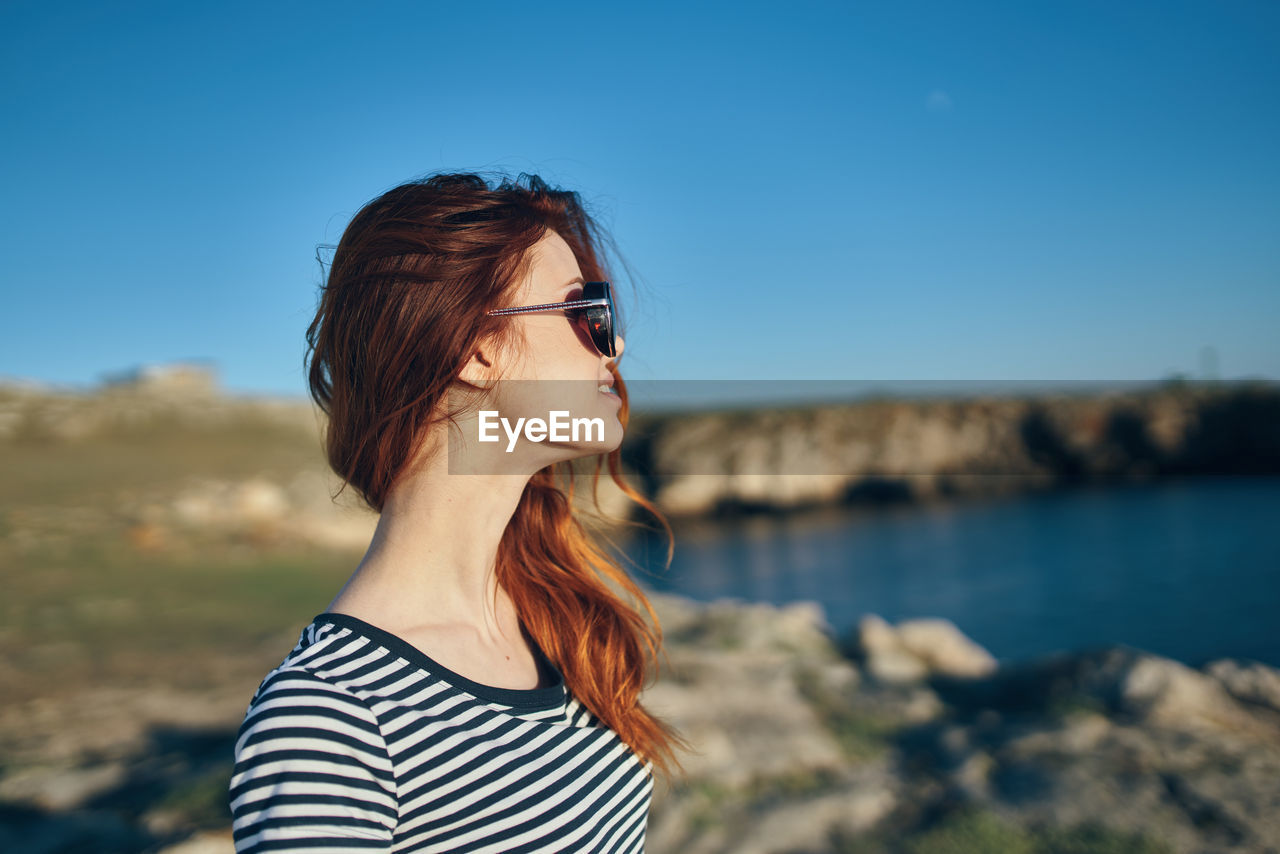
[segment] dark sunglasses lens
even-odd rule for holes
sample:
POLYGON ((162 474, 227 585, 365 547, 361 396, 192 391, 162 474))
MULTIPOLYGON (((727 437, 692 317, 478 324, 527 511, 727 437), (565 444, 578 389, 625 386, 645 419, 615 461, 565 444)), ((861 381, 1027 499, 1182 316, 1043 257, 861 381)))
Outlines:
POLYGON ((614 356, 614 349, 613 328, 609 311, 607 307, 596 308, 588 308, 586 314, 589 333, 595 346, 604 356, 614 356))
POLYGON ((585 285, 583 297, 590 299, 606 298, 609 302, 606 306, 589 308, 586 312, 589 332, 594 344, 601 354, 611 357, 616 356, 614 323, 615 317, 611 289, 607 282, 592 282, 585 285))

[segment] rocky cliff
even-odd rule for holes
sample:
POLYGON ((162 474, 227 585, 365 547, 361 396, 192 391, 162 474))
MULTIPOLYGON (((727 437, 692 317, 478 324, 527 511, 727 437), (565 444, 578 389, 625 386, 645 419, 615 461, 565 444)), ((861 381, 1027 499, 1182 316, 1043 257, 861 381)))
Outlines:
POLYGON ((738 510, 774 510, 849 502, 911 500, 1046 488, 1075 483, 1208 474, 1272 474, 1280 472, 1280 387, 1270 382, 1177 386, 1088 396, 1061 394, 1001 398, 985 397, 944 400, 878 400, 838 405, 636 416, 623 444, 625 460, 664 511, 672 515, 695 515, 738 510))

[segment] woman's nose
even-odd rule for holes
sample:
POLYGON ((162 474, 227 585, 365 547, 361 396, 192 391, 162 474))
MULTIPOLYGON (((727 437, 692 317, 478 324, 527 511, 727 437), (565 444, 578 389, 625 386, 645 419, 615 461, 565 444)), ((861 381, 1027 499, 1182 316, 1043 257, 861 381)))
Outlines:
POLYGON ((620 334, 615 334, 615 350, 616 354, 615 358, 622 355, 625 346, 624 339, 620 334))

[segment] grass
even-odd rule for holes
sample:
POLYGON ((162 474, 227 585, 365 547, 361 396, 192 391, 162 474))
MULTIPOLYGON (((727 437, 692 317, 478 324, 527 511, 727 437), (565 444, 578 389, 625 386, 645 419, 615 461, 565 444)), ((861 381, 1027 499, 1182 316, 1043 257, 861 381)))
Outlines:
POLYGON ((229 427, 197 428, 161 418, 128 431, 115 430, 83 441, 62 441, 40 436, 0 443, 0 469, 6 473, 0 481, 0 515, 31 506, 101 506, 114 504, 121 494, 172 488, 188 477, 246 478, 255 475, 284 478, 302 470, 324 465, 318 438, 296 428, 247 417, 229 427))
POLYGON ((0 583, 8 594, 0 599, 0 658, 8 664, 0 676, 0 691, 11 701, 54 695, 100 685, 206 687, 215 674, 250 674, 282 656, 297 637, 291 637, 332 599, 359 558, 323 550, 273 555, 243 544, 210 542, 195 544, 187 551, 159 554, 135 551, 122 536, 107 533, 21 552, 0 545, 0 583))
MULTIPOLYGON (((324 470, 318 435, 305 429, 305 418, 292 426, 250 409, 226 405, 201 425, 160 410, 133 424, 107 419, 92 435, 76 440, 58 439, 30 418, 16 436, 0 443, 0 586, 0 691, 9 701, 71 693, 90 685, 202 687, 217 675, 262 672, 297 640, 295 633, 330 601, 358 561, 358 556, 317 549, 272 550, 253 540, 252 530, 238 538, 194 533, 161 550, 135 549, 123 504, 129 499, 166 502, 192 477, 237 480, 259 475, 282 483, 303 470, 324 470)), ((58 403, 59 417, 74 418, 91 406, 120 407, 129 403, 106 399, 58 403)))

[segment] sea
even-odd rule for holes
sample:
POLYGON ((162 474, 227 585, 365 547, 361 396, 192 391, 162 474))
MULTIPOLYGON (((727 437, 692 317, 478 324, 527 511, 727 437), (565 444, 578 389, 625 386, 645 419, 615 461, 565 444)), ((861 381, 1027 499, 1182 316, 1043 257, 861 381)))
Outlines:
POLYGON ((997 498, 955 499, 940 503, 841 508, 807 513, 762 515, 676 526, 675 558, 667 569, 665 533, 638 537, 626 546, 633 574, 644 587, 707 601, 726 598, 779 605, 805 600, 819 603, 834 634, 848 635, 864 615, 875 614, 892 623, 915 617, 944 617, 1003 663, 1123 643, 1197 667, 1224 656, 1280 667, 1280 476, 1193 477, 1119 485, 1078 486, 997 498))

